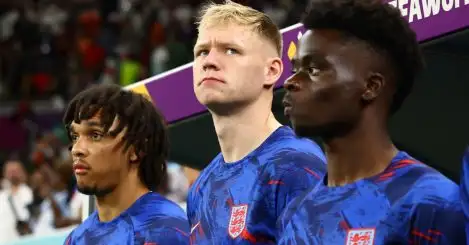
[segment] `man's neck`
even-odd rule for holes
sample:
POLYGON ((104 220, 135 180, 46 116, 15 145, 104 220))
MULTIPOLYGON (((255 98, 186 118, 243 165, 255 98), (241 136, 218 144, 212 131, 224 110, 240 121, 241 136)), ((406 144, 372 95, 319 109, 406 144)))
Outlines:
POLYGON ((235 114, 227 116, 219 116, 214 113, 212 114, 215 128, 223 157, 226 163, 235 162, 242 159, 258 147, 277 129, 282 126, 275 118, 273 114, 269 108, 259 108, 259 106, 253 105, 235 114))
POLYGON ((368 125, 361 124, 352 132, 343 137, 325 141, 325 150, 327 159, 328 171, 327 186, 340 186, 352 183, 362 179, 374 176, 384 171, 398 152, 397 148, 395 147, 390 138, 385 127, 380 127, 378 123, 368 125))
POLYGON ((108 222, 114 219, 133 205, 140 197, 149 192, 148 188, 147 188, 136 178, 127 178, 119 184, 117 188, 112 192, 102 197, 98 197, 96 202, 99 219, 102 222, 108 222))

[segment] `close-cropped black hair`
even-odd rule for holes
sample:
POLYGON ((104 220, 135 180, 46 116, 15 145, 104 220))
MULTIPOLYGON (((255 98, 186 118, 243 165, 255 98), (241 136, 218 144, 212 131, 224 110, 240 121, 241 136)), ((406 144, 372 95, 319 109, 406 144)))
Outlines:
POLYGON ((424 64, 422 55, 417 41, 415 32, 411 29, 408 23, 401 15, 398 9, 380 0, 312 0, 303 18, 302 22, 306 29, 318 29, 322 28, 335 29, 344 33, 355 37, 366 42, 373 48, 385 53, 393 66, 396 74, 396 89, 390 109, 391 114, 396 112, 401 106, 405 99, 411 91, 417 75, 423 68, 424 64))
POLYGON ((129 91, 124 90, 117 85, 95 85, 81 92, 74 97, 69 104, 64 116, 63 121, 68 131, 72 122, 80 123, 80 121, 90 119, 99 113, 100 120, 105 133, 113 137, 117 136, 121 131, 125 129, 123 138, 125 151, 131 146, 133 146, 139 159, 139 175, 142 182, 152 191, 156 191, 166 174, 166 162, 169 152, 169 142, 166 124, 162 115, 149 100, 142 95, 129 91), (109 131, 116 117, 118 120, 118 126, 114 129, 109 131))

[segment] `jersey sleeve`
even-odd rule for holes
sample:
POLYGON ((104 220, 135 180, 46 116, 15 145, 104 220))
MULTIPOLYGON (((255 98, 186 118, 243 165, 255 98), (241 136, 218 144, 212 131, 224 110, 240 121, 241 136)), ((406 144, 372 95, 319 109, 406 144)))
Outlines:
POLYGON ((281 215, 288 203, 292 202, 295 198, 304 193, 311 188, 317 185, 317 183, 321 181, 326 171, 326 165, 321 159, 313 155, 300 152, 290 154, 286 159, 287 163, 283 164, 284 168, 280 171, 280 176, 277 178, 273 178, 268 182, 271 184, 276 185, 276 206, 277 218, 281 215))
POLYGON ((434 197, 433 203, 422 203, 417 206, 411 218, 411 227, 409 240, 414 244, 419 244, 423 245, 427 244, 452 245, 465 244, 466 239, 465 228, 465 220, 462 209, 459 202, 445 203, 440 205, 438 197, 434 197))

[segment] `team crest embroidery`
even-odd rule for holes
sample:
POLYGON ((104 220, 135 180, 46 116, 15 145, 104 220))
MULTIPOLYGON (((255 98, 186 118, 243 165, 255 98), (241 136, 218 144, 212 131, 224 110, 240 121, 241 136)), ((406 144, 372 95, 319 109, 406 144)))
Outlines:
POLYGON ((228 230, 229 234, 233 239, 238 237, 244 230, 246 225, 246 220, 248 208, 248 205, 240 205, 236 206, 233 206, 231 210, 231 214, 230 219, 228 230))
POLYGON ((345 245, 373 245, 374 243, 375 233, 375 229, 373 228, 361 228, 359 229, 351 229, 348 231, 345 245))

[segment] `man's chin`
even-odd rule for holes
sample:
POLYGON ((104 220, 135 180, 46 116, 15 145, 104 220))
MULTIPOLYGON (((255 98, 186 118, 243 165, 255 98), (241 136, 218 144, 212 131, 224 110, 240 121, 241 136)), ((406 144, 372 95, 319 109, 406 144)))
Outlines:
POLYGON ((115 186, 111 186, 100 188, 93 186, 83 185, 77 184, 77 188, 80 193, 87 195, 91 195, 99 197, 102 197, 112 192, 116 188, 115 186))
POLYGON ((300 137, 308 137, 308 138, 312 137, 316 137, 318 136, 316 130, 312 127, 304 125, 300 125, 298 124, 292 123, 292 128, 293 128, 296 135, 300 137))
POLYGON ((319 138, 323 140, 334 139, 332 138, 342 137, 350 132, 353 128, 353 124, 349 123, 344 123, 340 122, 332 123, 317 124, 301 125, 292 121, 292 127, 294 130, 296 135, 300 137, 314 138, 318 139, 319 138))
POLYGON ((211 100, 210 103, 206 103, 204 104, 209 110, 211 112, 221 116, 227 116, 231 115, 245 105, 242 104, 244 103, 236 102, 232 102, 228 101, 228 102, 220 100, 211 100))
POLYGON ((94 188, 87 186, 85 186, 77 185, 77 190, 81 193, 87 195, 94 195, 95 190, 94 189, 94 188))
POLYGON ((327 134, 327 129, 328 128, 309 125, 298 125, 292 124, 292 127, 295 133, 298 137, 307 138, 308 138, 315 141, 321 141, 327 134))

